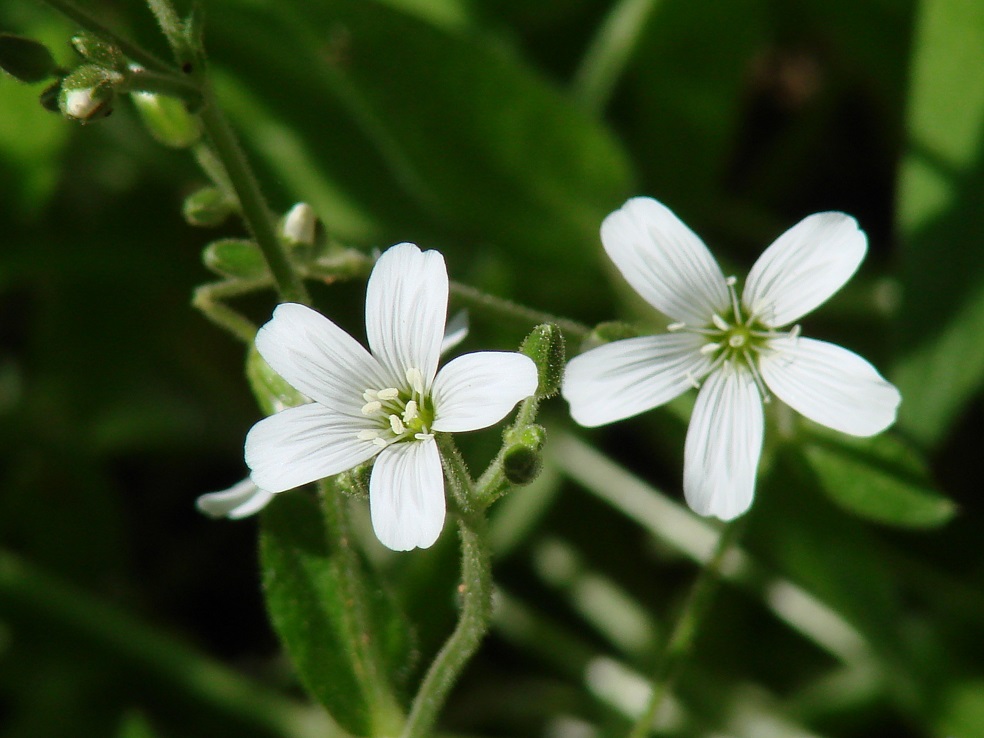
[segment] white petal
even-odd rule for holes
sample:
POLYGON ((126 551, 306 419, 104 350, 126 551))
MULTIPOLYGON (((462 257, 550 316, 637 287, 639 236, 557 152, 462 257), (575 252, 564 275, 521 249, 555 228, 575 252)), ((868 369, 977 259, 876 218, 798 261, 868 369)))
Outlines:
POLYGON ((432 396, 435 410, 434 431, 455 432, 477 430, 494 424, 506 416, 519 401, 528 397, 536 391, 538 380, 536 365, 528 356, 514 352, 470 352, 455 359, 441 369, 434 382, 432 396))
POLYGON ((566 367, 561 395, 570 403, 571 416, 581 425, 593 427, 630 417, 663 404, 695 385, 709 369, 711 361, 698 351, 705 339, 695 334, 681 333, 627 339, 600 346, 572 359, 566 367))
POLYGON ((358 440, 359 431, 369 427, 365 418, 352 418, 336 413, 316 403, 287 409, 256 423, 248 433, 245 444, 245 460, 251 471, 251 478, 260 488, 276 493, 336 474, 352 468, 374 456, 380 449, 370 441, 358 440))
POLYGON ((764 422, 761 396, 749 371, 726 366, 708 377, 697 398, 686 437, 684 471, 684 493, 689 506, 698 514, 730 520, 744 513, 751 504, 754 493, 757 467, 761 452, 764 422))
POLYGON ((297 390, 339 413, 358 414, 364 402, 362 395, 366 389, 383 387, 387 381, 382 368, 364 347, 331 321, 316 311, 303 305, 289 303, 280 305, 274 310, 273 318, 258 331, 256 338, 257 349, 270 366, 297 390))
POLYGON ((248 477, 226 490, 209 493, 200 496, 196 501, 196 506, 198 510, 212 518, 219 518, 226 517, 234 520, 244 518, 254 514, 266 506, 273 497, 273 494, 256 486, 248 477))
POLYGON ((707 325, 713 313, 728 310, 729 296, 724 277, 718 265, 702 241, 665 206, 652 198, 632 198, 620 209, 608 215, 601 226, 601 238, 606 251, 630 285, 648 302, 667 316, 693 326, 707 325))
POLYGON ((442 345, 448 305, 448 277, 443 256, 435 250, 421 252, 414 244, 404 243, 389 248, 378 260, 369 279, 366 300, 366 324, 368 341, 373 354, 403 385, 406 369, 418 368, 424 376, 425 389, 429 387, 436 373, 442 345))
POLYGON ((784 233, 763 252, 750 271, 743 294, 743 303, 751 314, 767 325, 780 327, 791 323, 820 305, 838 291, 857 270, 866 253, 868 239, 852 217, 838 212, 825 212, 808 216, 784 233))
POLYGON ((381 543, 392 550, 405 551, 415 548, 428 548, 435 542, 443 527, 445 516, 444 478, 436 442, 430 439, 425 441, 396 443, 385 448, 375 460, 370 479, 370 509, 373 528, 381 543))
POLYGON ((856 436, 871 436, 884 430, 894 422, 901 399, 899 391, 879 374, 871 364, 853 352, 836 345, 812 339, 783 337, 769 341, 774 353, 763 354, 760 360, 760 371, 769 388, 779 399, 811 420, 836 430, 856 436))
POLYGON ((467 310, 460 310, 451 317, 446 326, 440 350, 441 355, 444 355, 456 347, 466 338, 469 331, 469 316, 467 310))

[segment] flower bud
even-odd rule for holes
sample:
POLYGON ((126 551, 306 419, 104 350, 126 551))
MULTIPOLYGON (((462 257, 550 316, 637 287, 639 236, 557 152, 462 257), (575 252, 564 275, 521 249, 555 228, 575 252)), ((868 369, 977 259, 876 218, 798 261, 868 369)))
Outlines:
POLYGON ((37 83, 56 75, 57 65, 52 55, 46 46, 35 40, 5 33, 0 35, 0 68, 21 82, 26 83, 37 83))
POLYGON ((541 399, 555 395, 560 390, 566 357, 564 338, 559 327, 554 324, 541 324, 535 328, 522 343, 520 351, 534 361, 537 368, 539 382, 535 397, 541 399))
POLYGON ((201 131, 198 119, 189 112, 181 100, 157 94, 144 92, 134 92, 131 97, 144 124, 153 137, 162 144, 171 148, 181 149, 190 147, 201 138, 201 131))
POLYGON ((503 459, 503 472, 508 481, 515 485, 523 485, 531 483, 539 474, 542 468, 542 456, 541 451, 546 439, 546 431, 541 425, 529 425, 520 429, 508 431, 505 438, 507 446, 503 459))
POLYGON ((60 110, 66 116, 84 124, 105 117, 111 113, 114 94, 114 82, 106 71, 94 65, 82 65, 62 80, 59 101, 60 110))
POLYGON ((82 32, 71 38, 71 43, 76 52, 88 62, 113 71, 122 72, 126 71, 126 61, 120 49, 112 43, 106 41, 99 37, 87 32, 82 32))
POLYGON ((182 212, 186 222, 193 226, 202 227, 214 227, 222 224, 234 209, 234 204, 219 188, 208 186, 198 190, 186 198, 182 207, 182 212))
POLYGON ((202 255, 205 266, 218 275, 242 279, 258 279, 268 274, 267 266, 263 255, 256 242, 240 239, 222 239, 211 243, 204 250, 202 255))
POLYGON ((312 207, 303 201, 294 205, 285 215, 281 223, 281 234, 286 243, 290 246, 311 246, 315 244, 318 219, 312 207))
POLYGON ((638 337, 640 333, 634 327, 626 323, 617 321, 599 323, 583 340, 580 349, 584 351, 597 346, 624 339, 638 337))

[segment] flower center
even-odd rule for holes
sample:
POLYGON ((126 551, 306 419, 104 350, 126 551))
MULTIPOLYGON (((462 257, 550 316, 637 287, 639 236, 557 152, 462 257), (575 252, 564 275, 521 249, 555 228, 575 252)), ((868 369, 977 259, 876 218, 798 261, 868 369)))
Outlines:
POLYGON ((419 369, 412 368, 407 370, 405 388, 387 387, 377 389, 367 388, 363 394, 365 403, 361 409, 362 414, 373 421, 374 427, 359 431, 358 436, 359 440, 370 441, 381 448, 400 441, 423 440, 433 437, 430 428, 434 419, 434 411, 430 398, 424 394, 423 376, 419 369))
MULTIPOLYGON (((794 338, 799 335, 800 328, 797 324, 787 333, 774 330, 751 314, 746 316, 735 289, 736 278, 732 276, 726 280, 731 300, 731 310, 723 315, 713 314, 709 326, 693 327, 683 323, 675 323, 668 326, 668 330, 695 333, 704 337, 707 341, 700 349, 702 354, 713 357, 708 374, 726 363, 738 367, 748 367, 765 403, 770 401, 770 396, 758 367, 759 354, 768 349, 770 340, 786 334, 794 338)), ((701 386, 696 378, 687 374, 694 387, 701 386)))

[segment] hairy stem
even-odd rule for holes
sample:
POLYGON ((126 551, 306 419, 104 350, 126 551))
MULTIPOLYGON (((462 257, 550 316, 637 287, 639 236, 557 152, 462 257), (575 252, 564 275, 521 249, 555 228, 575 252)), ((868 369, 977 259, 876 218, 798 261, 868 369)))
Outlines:
POLYGON ((469 306, 486 310, 506 318, 535 324, 548 323, 554 323, 564 332, 573 337, 582 338, 587 335, 590 330, 587 326, 572 320, 561 318, 547 313, 523 306, 508 300, 485 293, 475 288, 452 280, 450 284, 450 293, 461 302, 469 306))
POLYGON ((742 525, 742 520, 728 524, 720 533, 714 552, 694 583, 661 656, 652 680, 652 690, 647 707, 638 718, 629 734, 629 738, 644 738, 650 734, 653 722, 665 697, 675 683, 690 652, 700 626, 709 609, 711 598, 723 561, 732 544, 737 538, 742 525))
POLYGON ((460 517, 459 522, 462 556, 462 581, 459 589, 462 605, 461 614, 456 628, 434 660, 414 699, 410 715, 403 730, 402 738, 428 738, 433 735, 433 728, 452 688, 467 663, 476 651, 488 629, 491 613, 491 563, 487 540, 486 522, 483 511, 473 515, 460 517))

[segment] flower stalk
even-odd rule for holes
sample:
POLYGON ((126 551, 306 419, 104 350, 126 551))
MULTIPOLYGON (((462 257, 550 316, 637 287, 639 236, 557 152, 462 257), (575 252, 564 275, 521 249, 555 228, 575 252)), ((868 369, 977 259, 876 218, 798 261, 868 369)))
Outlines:
POLYGON ((633 726, 628 738, 645 738, 650 734, 653 722, 667 694, 673 687, 691 651, 698 631, 710 608, 713 593, 726 555, 741 533, 743 518, 726 525, 721 531, 714 552, 700 573, 688 595, 671 634, 666 643, 651 682, 652 688, 648 704, 633 726))

